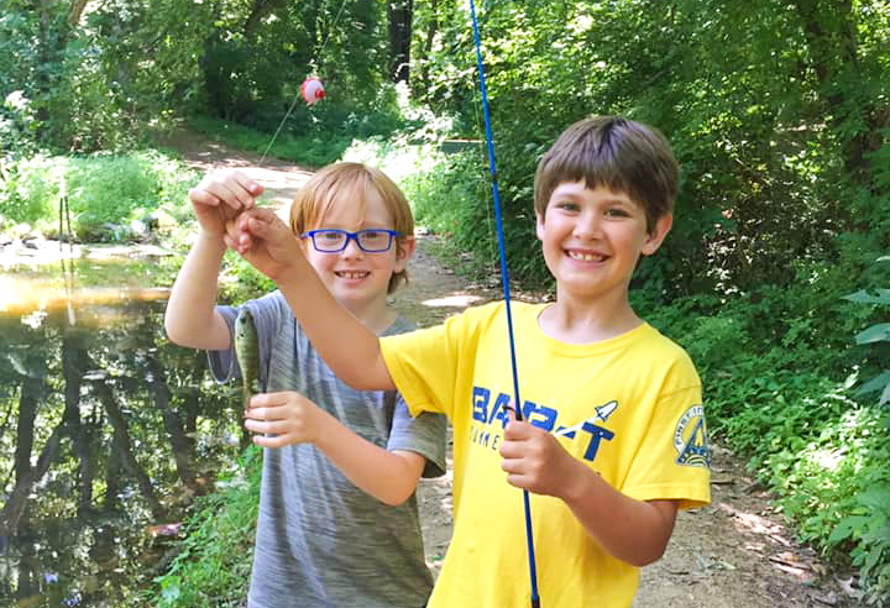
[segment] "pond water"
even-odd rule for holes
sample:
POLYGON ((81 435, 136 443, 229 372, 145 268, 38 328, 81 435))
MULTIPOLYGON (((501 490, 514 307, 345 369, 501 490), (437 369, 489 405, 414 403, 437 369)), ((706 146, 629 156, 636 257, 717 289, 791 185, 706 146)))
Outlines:
POLYGON ((158 256, 155 250, 133 258, 133 249, 105 248, 71 249, 38 264, 0 258, 0 533, 0 606, 123 606, 149 583, 172 555, 184 511, 194 496, 209 491, 221 462, 233 460, 239 452, 240 403, 236 387, 221 387, 208 378, 204 354, 170 344, 163 331, 163 310, 178 260, 158 256))

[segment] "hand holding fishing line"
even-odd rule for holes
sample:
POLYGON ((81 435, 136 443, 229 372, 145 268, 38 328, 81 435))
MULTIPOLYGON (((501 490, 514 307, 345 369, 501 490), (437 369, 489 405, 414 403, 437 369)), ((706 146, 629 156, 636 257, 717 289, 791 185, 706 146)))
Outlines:
POLYGON ((227 232, 224 238, 225 244, 238 253, 258 270, 274 281, 281 277, 294 262, 304 255, 299 242, 291 230, 274 211, 268 208, 256 207, 241 213, 235 218, 227 223, 227 232))
POLYGON ((202 231, 213 236, 224 237, 227 230, 227 224, 236 218, 242 211, 256 207, 256 199, 263 191, 262 186, 256 183, 245 174, 236 170, 224 170, 206 174, 198 185, 188 191, 188 195, 202 231))
POLYGON ((269 277, 278 276, 284 263, 303 253, 297 245, 293 247, 295 240, 290 230, 271 209, 256 207, 256 198, 263 193, 263 187, 239 170, 224 170, 207 173, 200 183, 188 192, 202 230, 215 236, 220 236, 226 245, 243 256, 269 277))

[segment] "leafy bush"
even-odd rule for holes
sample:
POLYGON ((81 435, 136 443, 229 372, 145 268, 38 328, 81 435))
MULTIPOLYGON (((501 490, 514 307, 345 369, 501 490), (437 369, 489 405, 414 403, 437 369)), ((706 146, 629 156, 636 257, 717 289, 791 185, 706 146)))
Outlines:
POLYGON ((289 116, 283 108, 278 113, 265 115, 253 125, 220 120, 206 116, 193 116, 189 121, 191 126, 200 132, 240 149, 290 161, 307 167, 319 167, 338 161, 354 140, 376 137, 390 137, 398 129, 409 126, 409 122, 402 118, 397 106, 395 89, 391 86, 379 87, 377 97, 370 104, 362 105, 336 103, 326 100, 310 109, 303 104, 294 105, 289 116))
POLYGON ((890 605, 890 485, 885 484, 875 487, 865 488, 853 498, 852 514, 842 518, 829 537, 829 543, 841 546, 853 544, 851 555, 853 565, 859 567, 864 582, 866 602, 871 605, 882 607, 890 605))
POLYGON ((253 542, 258 511, 262 460, 262 450, 250 445, 231 471, 220 475, 215 493, 199 498, 195 504, 195 510, 188 520, 186 539, 182 542, 181 551, 165 574, 155 579, 156 586, 145 597, 145 604, 158 608, 185 606, 193 608, 214 608, 235 607, 243 605, 249 583, 253 552, 253 542))
MULTIPOLYGON (((890 477, 890 434, 882 409, 865 405, 856 389, 860 375, 868 378, 886 358, 863 350, 883 345, 879 342, 853 346, 848 336, 860 331, 860 342, 880 333, 881 329, 861 330, 875 322, 875 306, 882 305, 883 290, 867 290, 842 299, 842 295, 857 278, 839 276, 842 270, 812 263, 800 265, 797 282, 784 288, 762 285, 756 296, 743 294, 721 297, 710 293, 663 302, 657 294, 645 290, 633 295, 637 311, 686 347, 701 373, 711 431, 741 456, 749 459, 749 468, 774 491, 779 508, 794 524, 802 539, 823 550, 830 557, 859 568, 865 595, 874 606, 885 606, 890 593, 890 520, 888 516, 890 477)), ((883 375, 862 387, 883 389, 883 375)))
POLYGON ((851 555, 852 565, 859 568, 869 604, 880 606, 890 605, 890 471, 885 464, 890 461, 890 432, 875 409, 867 406, 848 409, 835 422, 825 425, 819 436, 796 453, 786 450, 773 457, 768 463, 775 487, 781 491, 779 503, 787 515, 796 521, 801 537, 821 547, 851 555))
MULTIPOLYGON (((420 168, 417 174, 406 180, 405 189, 414 204, 418 220, 436 233, 444 237, 444 253, 459 261, 458 270, 464 274, 475 278, 490 277, 499 273, 499 257, 497 227, 489 169, 480 148, 446 155, 437 153, 428 153, 426 164, 420 168)), ((535 233, 535 219, 530 188, 511 194, 500 191, 506 257, 511 280, 533 289, 547 289, 553 282, 543 260, 535 233)))
MULTIPOLYGON (((871 326, 858 333, 855 337, 856 343, 860 345, 870 345, 875 351, 877 360, 886 365, 887 356, 890 351, 890 323, 878 323, 871 326)), ((890 403, 890 369, 881 369, 878 374, 863 385, 860 389, 861 393, 879 392, 878 402, 880 406, 890 403)), ((890 306, 890 289, 878 289, 874 295, 865 290, 844 297, 844 299, 861 304, 870 304, 880 306, 890 306)), ((890 261, 890 256, 878 258, 879 263, 890 261)))
POLYGON ((7 221, 35 224, 57 218, 59 190, 59 181, 68 166, 66 159, 40 154, 9 164, 9 180, 0 182, 0 201, 3 214, 7 221))
POLYGON ((61 180, 65 179, 69 207, 75 235, 82 240, 103 240, 110 235, 120 240, 130 235, 130 220, 141 220, 161 209, 159 214, 177 224, 191 213, 186 197, 187 190, 195 182, 195 174, 180 163, 155 151, 144 151, 121 156, 105 155, 82 157, 51 157, 39 155, 10 164, 10 180, 3 185, 0 195, 4 213, 8 220, 33 224, 45 230, 53 230, 58 226, 61 180), (107 225, 114 225, 114 232, 107 225))
MULTIPOLYGON (((34 106, 32 101, 24 96, 22 90, 12 92, 7 95, 0 106, 0 160, 4 155, 23 156, 34 152, 35 144, 35 133, 38 123, 34 106)), ((5 87, 0 86, 0 91, 5 87)))

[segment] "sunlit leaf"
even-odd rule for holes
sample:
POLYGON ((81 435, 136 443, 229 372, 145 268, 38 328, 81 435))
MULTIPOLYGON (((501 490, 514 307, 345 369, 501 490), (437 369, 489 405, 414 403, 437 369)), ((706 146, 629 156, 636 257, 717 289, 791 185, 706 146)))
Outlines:
POLYGON ((846 300, 858 303, 881 304, 890 304, 890 289, 877 289, 875 295, 864 290, 861 290, 855 293, 842 297, 846 300))
POLYGON ((865 344, 882 341, 890 341, 890 323, 882 323, 870 327, 856 335, 855 340, 857 344, 865 344))
POLYGON ((864 394, 881 390, 886 386, 890 385, 890 369, 865 383, 858 389, 856 394, 864 394))

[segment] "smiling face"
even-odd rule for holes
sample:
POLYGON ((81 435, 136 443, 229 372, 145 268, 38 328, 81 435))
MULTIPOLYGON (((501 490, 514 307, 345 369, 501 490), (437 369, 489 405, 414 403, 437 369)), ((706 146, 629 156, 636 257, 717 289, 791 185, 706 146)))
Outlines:
POLYGON ((544 210, 544 215, 537 213, 537 236, 541 240, 545 262, 556 280, 558 299, 570 298, 580 301, 602 301, 620 305, 626 303, 629 283, 640 255, 650 255, 655 252, 670 229, 672 216, 667 214, 656 220, 651 233, 647 231, 647 219, 643 208, 625 194, 602 186, 591 189, 582 181, 562 182, 554 189, 544 210))
MULTIPOLYGON (((398 247, 395 242, 388 252, 368 253, 361 250, 354 239, 350 239, 345 249, 337 253, 323 253, 315 250, 310 239, 302 239, 307 259, 314 268, 332 295, 359 318, 368 313, 374 314, 385 308, 389 283, 393 274, 404 270, 413 249, 413 238, 407 238, 398 247)), ((338 192, 317 225, 307 227, 307 231, 314 229, 331 228, 354 232, 364 229, 394 229, 394 220, 382 197, 373 187, 369 187, 362 193, 360 185, 353 185, 338 192)))

